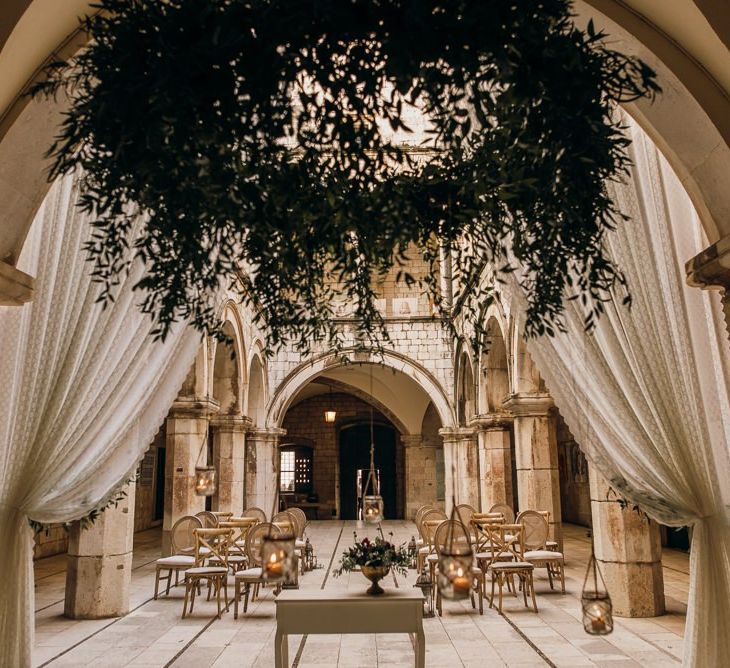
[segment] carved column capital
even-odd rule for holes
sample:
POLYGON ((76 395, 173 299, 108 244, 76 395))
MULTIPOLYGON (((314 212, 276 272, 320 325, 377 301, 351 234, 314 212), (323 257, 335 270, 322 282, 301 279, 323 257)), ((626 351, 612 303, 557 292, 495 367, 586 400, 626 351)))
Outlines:
POLYGON ((401 442, 405 448, 421 447, 423 442, 423 438, 421 434, 402 434, 400 437, 401 442))
POLYGON ((210 421, 212 426, 216 427, 220 432, 245 433, 250 431, 253 423, 252 419, 246 416, 240 415, 218 414, 211 417, 210 421))
POLYGON ((473 417, 469 424, 479 431, 491 431, 496 430, 501 431, 507 429, 513 424, 514 416, 509 412, 505 412, 479 414, 473 417))
POLYGON ((169 415, 172 418, 185 418, 200 419, 209 418, 220 411, 220 403, 211 397, 178 397, 173 403, 169 415))
POLYGON ((686 262, 685 266, 688 285, 705 289, 716 289, 727 290, 730 286, 730 236, 726 236, 686 262))
POLYGON ((554 403, 552 397, 547 393, 523 393, 510 395, 503 405, 515 417, 537 417, 551 415, 554 409, 554 403))

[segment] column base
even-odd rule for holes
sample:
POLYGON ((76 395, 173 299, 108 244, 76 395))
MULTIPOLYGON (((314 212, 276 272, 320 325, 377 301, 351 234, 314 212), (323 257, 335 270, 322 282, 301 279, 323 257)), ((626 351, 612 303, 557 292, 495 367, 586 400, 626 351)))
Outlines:
POLYGON ((614 615, 621 617, 653 617, 665 614, 665 601, 663 591, 663 576, 661 562, 641 563, 606 562, 597 560, 600 569, 612 600, 614 615))
POLYGON ((132 552, 126 554, 106 556, 68 556, 68 562, 64 616, 73 619, 94 619, 123 616, 129 612, 129 597, 131 581, 132 552))

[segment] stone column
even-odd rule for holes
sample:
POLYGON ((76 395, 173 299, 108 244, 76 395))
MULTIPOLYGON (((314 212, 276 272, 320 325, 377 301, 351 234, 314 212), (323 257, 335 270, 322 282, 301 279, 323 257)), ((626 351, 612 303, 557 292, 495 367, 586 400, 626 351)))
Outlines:
POLYGON ((612 600, 615 615, 626 617, 652 617, 664 614, 665 606, 661 557, 661 540, 659 526, 653 521, 629 506, 624 508, 603 477, 591 465, 589 473, 592 518, 595 556, 612 600))
POLYGON ((406 519, 413 519, 417 510, 423 505, 436 503, 436 447, 432 445, 424 445, 421 434, 414 435, 401 435, 401 441, 404 447, 405 459, 405 480, 406 484, 405 515, 406 519))
POLYGON ((552 398, 546 393, 512 394, 504 405, 513 415, 519 510, 544 510, 550 512, 550 538, 557 541, 562 548, 561 522, 560 489, 557 442, 557 427, 552 398))
POLYGON ((482 511, 486 512, 495 504, 506 504, 514 508, 514 498, 512 486, 511 428, 513 417, 506 413, 494 413, 477 416, 471 423, 477 430, 479 467, 481 473, 480 480, 480 491, 482 511))
POLYGON ((212 510, 231 512, 235 515, 240 515, 245 508, 245 491, 244 487, 245 473, 245 456, 246 432, 250 429, 252 422, 250 418, 239 415, 217 415, 210 420, 213 427, 213 447, 214 459, 218 474, 218 486, 217 491, 212 500, 212 510))
POLYGON ((69 532, 69 546, 67 559, 64 616, 74 619, 91 619, 122 616, 129 612, 129 603, 133 551, 135 484, 131 482, 124 489, 127 495, 116 507, 110 507, 100 514, 92 526, 82 529, 80 522, 74 522, 69 532))
POLYGON ((207 463, 207 453, 201 451, 209 424, 210 416, 218 411, 218 403, 208 398, 180 398, 174 402, 166 421, 165 497, 164 506, 162 545, 162 555, 170 555, 171 547, 170 535, 174 523, 182 516, 195 514, 205 509, 205 497, 196 495, 194 488, 195 468, 199 461, 202 466, 207 463))
POLYGON ((444 442, 445 500, 446 513, 450 513, 454 499, 457 504, 470 504, 476 509, 480 508, 479 464, 475 430, 471 428, 464 428, 450 429, 446 428, 438 431, 444 442))
POLYGON ((246 507, 260 507, 268 516, 271 514, 278 491, 279 477, 279 443, 282 436, 286 434, 286 430, 278 428, 270 429, 253 429, 248 432, 246 443, 246 507))

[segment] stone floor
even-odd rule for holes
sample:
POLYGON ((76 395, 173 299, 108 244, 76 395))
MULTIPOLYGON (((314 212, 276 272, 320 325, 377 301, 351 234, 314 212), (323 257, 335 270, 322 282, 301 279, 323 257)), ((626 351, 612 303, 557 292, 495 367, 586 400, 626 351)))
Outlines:
MULTIPOLYGON (((424 619, 428 666, 548 666, 663 667, 680 664, 688 588, 688 555, 667 549, 663 557, 668 614, 654 619, 617 619, 614 634, 602 638, 585 635, 580 620, 580 591, 590 547, 585 528, 564 524, 566 561, 566 595, 551 591, 543 574, 536 576, 539 613, 526 610, 519 599, 506 596, 503 617, 486 606, 482 617, 466 603, 445 601, 443 618, 424 619)), ((194 616, 181 620, 182 590, 179 586, 167 597, 153 601, 154 562, 159 554, 160 531, 152 530, 136 534, 130 614, 118 619, 74 621, 63 618, 65 557, 52 557, 36 562, 36 627, 35 666, 94 666, 105 667, 138 666, 213 667, 273 666, 274 605, 271 590, 266 590, 245 616, 234 621, 232 611, 216 620, 214 601, 197 600, 194 616)), ((408 635, 291 636, 290 659, 299 667, 413 665, 413 649, 408 635)), ((307 530, 322 568, 302 576, 301 588, 363 589, 367 583, 359 572, 336 580, 331 573, 341 552, 351 541, 355 522, 312 522, 307 530)), ((390 521, 383 526, 398 541, 407 541, 415 530, 412 522, 390 521)), ((387 586, 411 587, 416 577, 413 570, 406 579, 388 580, 387 586)), ((376 533, 359 528, 359 536, 376 533)))

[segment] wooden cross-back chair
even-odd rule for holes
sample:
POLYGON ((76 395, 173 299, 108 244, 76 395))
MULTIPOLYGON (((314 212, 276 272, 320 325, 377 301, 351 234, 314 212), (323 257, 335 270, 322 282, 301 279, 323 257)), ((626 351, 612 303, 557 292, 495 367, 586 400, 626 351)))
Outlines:
POLYGON ((430 555, 435 554, 435 548, 433 544, 433 539, 435 530, 439 523, 448 519, 445 512, 434 508, 425 512, 420 519, 419 532, 423 541, 423 545, 418 549, 417 558, 417 569, 419 573, 424 567, 430 555))
POLYGON ((154 599, 158 599, 159 580, 166 580, 165 594, 169 595, 173 572, 175 576, 174 586, 178 586, 180 573, 195 565, 195 539, 194 530, 203 527, 200 519, 189 514, 178 519, 173 526, 170 534, 172 555, 156 560, 156 567, 154 593, 154 599), (161 577, 161 573, 167 571, 167 577, 161 577))
MULTIPOLYGON (((533 513, 535 512, 543 516, 548 524, 548 529, 550 525, 550 512, 543 510, 525 510, 517 514, 516 523, 521 523, 521 518, 524 513, 533 513)), ((548 537, 545 542, 546 549, 555 551, 559 551, 559 542, 552 540, 548 537)))
POLYGON ((209 601, 212 589, 215 593, 217 601, 217 617, 221 617, 221 589, 224 593, 225 599, 225 609, 228 609, 227 581, 228 575, 228 553, 234 531, 229 528, 201 528, 193 530, 196 538, 195 561, 195 567, 185 570, 185 596, 182 617, 186 616, 188 601, 191 603, 189 613, 193 612, 195 596, 202 581, 206 581, 208 585, 208 599, 209 601), (212 560, 216 565, 206 565, 206 560, 212 560))
POLYGON ((553 577, 560 577, 562 593, 565 593, 564 562, 564 553, 548 547, 549 524, 545 514, 539 511, 531 511, 527 510, 520 514, 520 522, 524 528, 524 546, 523 559, 531 563, 537 568, 546 567, 550 588, 554 589, 553 577))
MULTIPOLYGON (((247 564, 248 560, 245 547, 246 545, 246 536, 250 528, 255 525, 256 521, 251 518, 242 518, 232 519, 220 522, 220 528, 232 529, 233 533, 229 546, 228 553, 228 565, 234 573, 245 568, 247 564)), ((215 558, 210 558, 210 562, 215 561, 215 558)))
POLYGON ((525 606, 528 607, 527 597, 531 597, 534 611, 537 612, 537 607, 533 576, 534 565, 522 558, 524 551, 524 528, 522 524, 502 524, 497 527, 489 529, 491 541, 493 545, 493 556, 491 561, 488 565, 488 570, 491 574, 490 608, 493 607, 494 599, 495 585, 499 586, 499 599, 498 610, 502 612, 503 588, 506 584, 517 596, 517 591, 514 586, 514 577, 519 578, 525 606))

